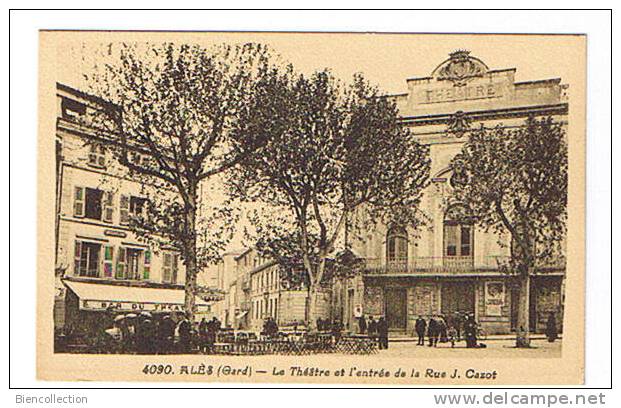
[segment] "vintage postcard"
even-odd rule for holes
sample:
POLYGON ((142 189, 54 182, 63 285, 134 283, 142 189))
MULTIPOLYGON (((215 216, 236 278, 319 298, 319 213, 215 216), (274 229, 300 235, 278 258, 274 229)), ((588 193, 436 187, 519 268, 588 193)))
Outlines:
POLYGON ((355 384, 403 386, 581 384, 584 374, 585 122, 586 36, 576 35, 490 35, 353 33, 155 32, 40 31, 37 376, 41 380, 355 384))

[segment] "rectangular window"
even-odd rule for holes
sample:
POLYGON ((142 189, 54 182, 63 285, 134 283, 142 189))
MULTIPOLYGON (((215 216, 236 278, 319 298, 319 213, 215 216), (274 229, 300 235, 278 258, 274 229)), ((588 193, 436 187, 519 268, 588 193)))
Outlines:
POLYGON ((76 241, 75 246, 75 257, 74 274, 78 276, 91 277, 99 277, 100 254, 102 245, 100 244, 82 241, 76 241))
POLYGON ((74 192, 74 217, 83 217, 85 212, 85 198, 84 200, 85 192, 83 187, 75 187, 74 192))
POLYGON ((130 200, 129 209, 131 215, 135 216, 139 216, 144 215, 146 209, 145 205, 147 200, 144 198, 139 197, 131 196, 130 200))
POLYGON ((126 248, 126 279, 135 280, 140 280, 142 275, 143 259, 143 250, 131 248, 126 248))
POLYGON ((100 220, 102 219, 102 205, 103 191, 97 189, 87 188, 85 190, 85 212, 84 217, 89 219, 100 220))
POLYGON ((109 223, 113 223, 114 211, 114 192, 105 192, 103 195, 103 221, 109 223))
POLYGON ((106 151, 104 146, 99 144, 94 143, 89 146, 88 163, 91 166, 103 168, 106 164, 106 151))

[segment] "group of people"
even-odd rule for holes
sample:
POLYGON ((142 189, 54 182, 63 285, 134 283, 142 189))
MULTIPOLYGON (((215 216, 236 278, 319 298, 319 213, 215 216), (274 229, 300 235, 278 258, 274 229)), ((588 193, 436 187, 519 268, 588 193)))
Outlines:
POLYGON ((198 343, 200 351, 206 353, 213 352, 213 348, 215 343, 217 339, 217 335, 221 328, 221 323, 215 316, 209 321, 203 317, 200 322, 198 326, 198 331, 199 341, 198 343))
POLYGON ((212 321, 207 322, 204 317, 198 326, 198 330, 195 330, 186 315, 182 313, 159 315, 154 316, 150 312, 144 311, 138 314, 132 313, 115 315, 110 327, 103 330, 103 337, 101 347, 103 352, 130 354, 157 354, 190 353, 194 350, 194 346, 198 344, 200 350, 207 352, 216 340, 216 335, 220 328, 220 322, 214 317, 212 321))
POLYGON ((450 342, 453 348, 456 342, 462 340, 462 334, 468 348, 476 348, 480 346, 477 337, 477 324, 472 314, 456 314, 453 319, 447 320, 444 316, 440 315, 431 316, 428 322, 420 315, 416 321, 414 329, 418 337, 418 341, 417 345, 425 346, 425 335, 428 337, 428 347, 437 347, 438 342, 450 342))
POLYGON ((277 323, 275 319, 272 317, 268 317, 268 318, 264 320, 262 334, 268 337, 268 338, 272 338, 277 337, 279 332, 279 328, 277 323))
POLYGON ((388 324, 384 317, 382 316, 376 321, 373 316, 369 316, 368 319, 363 315, 358 318, 359 334, 366 334, 370 337, 375 338, 378 340, 379 349, 388 349, 388 324))

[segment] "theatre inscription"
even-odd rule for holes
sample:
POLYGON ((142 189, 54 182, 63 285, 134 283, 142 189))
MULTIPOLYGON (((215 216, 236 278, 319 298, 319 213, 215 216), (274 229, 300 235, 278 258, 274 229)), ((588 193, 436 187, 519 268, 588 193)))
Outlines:
POLYGON ((502 86, 499 84, 486 84, 459 86, 455 86, 444 88, 422 90, 422 103, 437 103, 493 98, 498 98, 502 96, 503 92, 502 86))

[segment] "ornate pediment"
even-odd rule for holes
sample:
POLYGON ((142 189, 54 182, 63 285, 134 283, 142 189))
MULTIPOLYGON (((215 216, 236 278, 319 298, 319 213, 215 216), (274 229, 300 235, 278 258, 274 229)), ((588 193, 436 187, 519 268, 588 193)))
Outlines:
POLYGON ((441 64, 433 71, 432 76, 439 81, 451 81, 454 86, 465 86, 467 82, 474 78, 481 77, 488 72, 488 66, 478 58, 470 56, 470 51, 463 50, 459 50, 450 54, 448 59, 441 64))

